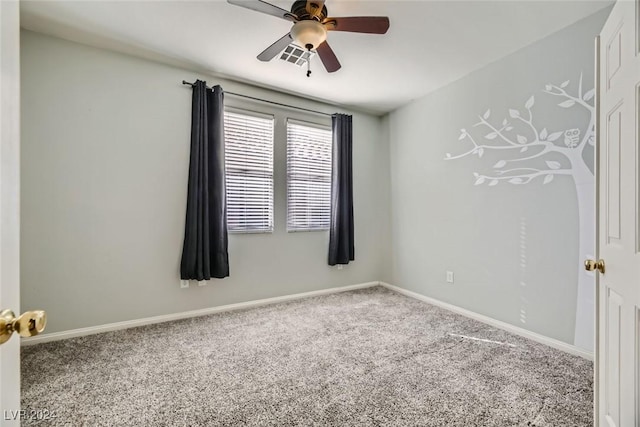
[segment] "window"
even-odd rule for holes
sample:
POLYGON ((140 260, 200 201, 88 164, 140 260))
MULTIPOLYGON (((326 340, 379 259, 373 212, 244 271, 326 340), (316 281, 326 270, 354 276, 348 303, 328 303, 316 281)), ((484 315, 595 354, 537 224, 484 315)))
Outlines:
POLYGON ((290 120, 287 123, 287 227, 289 231, 318 230, 329 229, 331 198, 332 138, 331 129, 290 120))
POLYGON ((225 155, 227 198, 227 213, 228 231, 233 232, 271 232, 273 228, 273 155, 274 133, 274 118, 270 116, 232 110, 224 113, 225 138, 225 155))

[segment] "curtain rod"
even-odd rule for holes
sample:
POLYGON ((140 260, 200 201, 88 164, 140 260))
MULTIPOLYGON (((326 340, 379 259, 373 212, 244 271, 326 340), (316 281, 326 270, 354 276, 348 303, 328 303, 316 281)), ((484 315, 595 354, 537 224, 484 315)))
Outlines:
MULTIPOLYGON (((332 116, 332 114, 310 109, 305 108, 291 105, 277 102, 264 99, 242 94, 226 91, 223 92, 226 94, 241 97, 253 100, 271 104, 289 108, 313 113, 328 116, 332 116)), ((191 83, 184 80, 181 82, 185 85, 189 85, 193 87, 196 83, 191 83)), ((211 88, 207 86, 208 89, 213 89, 211 88)))

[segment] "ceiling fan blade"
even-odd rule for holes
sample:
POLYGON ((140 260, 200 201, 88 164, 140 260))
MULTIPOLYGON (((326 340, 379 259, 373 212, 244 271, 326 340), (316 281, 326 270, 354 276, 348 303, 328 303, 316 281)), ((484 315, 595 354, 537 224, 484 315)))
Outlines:
POLYGON ((272 59, 286 48, 292 41, 290 33, 287 33, 281 38, 275 42, 261 53, 257 57, 260 61, 267 62, 272 59))
POLYGON ((324 4, 324 0, 307 0, 306 9, 306 10, 312 17, 315 16, 319 16, 322 12, 324 4))
POLYGON ((327 42, 325 41, 317 47, 316 51, 320 58, 328 73, 332 73, 340 69, 341 65, 338 60, 334 52, 327 42))
POLYGON ((355 32, 359 33, 380 34, 385 34, 389 28, 390 24, 388 17, 329 17, 324 20, 324 24, 327 30, 334 31, 355 32))
POLYGON ((227 0, 229 4, 240 6, 248 9, 267 14, 291 21, 297 20, 297 17, 290 12, 286 10, 261 0, 227 0))

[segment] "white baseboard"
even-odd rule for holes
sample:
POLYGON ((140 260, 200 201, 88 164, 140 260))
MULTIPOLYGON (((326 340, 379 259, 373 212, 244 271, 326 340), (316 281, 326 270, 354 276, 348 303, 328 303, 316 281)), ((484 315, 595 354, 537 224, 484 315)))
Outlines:
POLYGON ((392 291, 445 309, 549 346, 568 353, 582 357, 589 360, 593 360, 593 354, 577 347, 527 330, 438 300, 418 293, 383 282, 369 282, 352 285, 325 289, 264 299, 250 301, 202 309, 138 319, 64 331, 44 334, 29 338, 21 339, 21 345, 30 345, 90 335, 176 320, 202 316, 230 311, 250 308, 274 304, 306 298, 366 288, 380 285, 392 291))
POLYGON ((106 324, 90 327, 82 328, 59 332, 47 333, 29 338, 25 338, 21 340, 21 345, 30 345, 90 335, 158 323, 208 315, 218 313, 262 306, 306 298, 366 288, 379 285, 379 282, 368 282, 352 285, 332 288, 257 300, 177 313, 106 324))
POLYGON ((383 282, 379 282, 380 285, 395 292, 445 309, 450 311, 490 325, 514 334, 524 337, 570 354, 582 357, 589 360, 594 361, 594 354, 580 348, 552 338, 547 337, 490 317, 476 313, 436 299, 405 289, 383 282))

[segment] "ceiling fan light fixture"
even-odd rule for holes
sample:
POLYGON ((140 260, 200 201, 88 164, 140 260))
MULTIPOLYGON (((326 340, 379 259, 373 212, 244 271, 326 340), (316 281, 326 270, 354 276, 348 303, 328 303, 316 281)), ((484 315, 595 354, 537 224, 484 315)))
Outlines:
MULTIPOLYGON (((294 22, 293 26, 290 31, 273 43, 258 55, 257 59, 266 63, 281 53, 281 59, 297 64, 304 59, 293 59, 282 53, 291 43, 301 51, 306 49, 308 54, 315 51, 327 72, 332 73, 338 71, 342 66, 327 41, 327 31, 369 34, 385 34, 389 28, 389 18, 385 16, 360 16, 330 17, 324 0, 294 0, 290 12, 280 7, 271 4, 264 0, 226 0, 231 4, 274 16, 294 22)), ((304 63, 310 66, 309 56, 304 63)), ((306 73, 309 77, 310 70, 306 73)))
POLYGON ((290 33, 292 38, 296 44, 309 50, 315 49, 327 39, 327 32, 324 26, 320 23, 314 20, 304 20, 295 23, 290 33))

